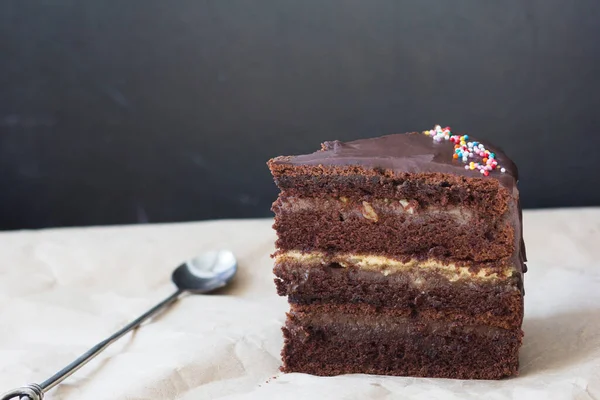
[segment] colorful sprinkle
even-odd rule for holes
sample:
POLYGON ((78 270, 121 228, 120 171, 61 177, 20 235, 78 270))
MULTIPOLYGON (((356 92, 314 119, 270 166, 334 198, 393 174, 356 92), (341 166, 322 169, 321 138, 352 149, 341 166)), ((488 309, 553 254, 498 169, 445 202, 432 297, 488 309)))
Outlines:
POLYGON ((496 154, 485 148, 484 144, 474 141, 469 141, 469 135, 453 135, 450 127, 443 128, 437 124, 433 129, 423 132, 426 136, 431 136, 435 142, 449 141, 455 144, 452 158, 456 160, 460 160, 467 165, 463 166, 467 170, 477 170, 485 176, 489 176, 492 171, 499 168, 501 173, 505 173, 506 169, 499 166, 496 158, 496 154), (476 156, 480 157, 480 161, 468 161, 476 156))

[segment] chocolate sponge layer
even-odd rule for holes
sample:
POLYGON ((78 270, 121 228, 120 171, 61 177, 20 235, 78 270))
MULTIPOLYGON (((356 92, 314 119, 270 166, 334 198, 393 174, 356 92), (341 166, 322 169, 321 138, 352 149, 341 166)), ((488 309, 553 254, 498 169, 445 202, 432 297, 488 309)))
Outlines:
POLYGON ((282 353, 284 372, 300 372, 323 376, 356 373, 467 379, 497 379, 518 374, 518 352, 523 335, 519 328, 508 330, 484 326, 421 321, 414 318, 390 318, 376 313, 358 316, 332 312, 328 313, 298 312, 291 311, 283 328, 284 346, 282 353))
POLYGON ((360 215, 352 214, 345 217, 337 213, 318 210, 306 211, 297 212, 284 212, 276 214, 274 227, 278 233, 277 248, 284 250, 321 250, 329 252, 349 252, 396 256, 408 255, 426 257, 433 256, 440 259, 486 261, 504 259, 515 256, 515 244, 514 227, 504 221, 475 220, 466 226, 457 223, 455 217, 440 213, 418 217, 407 214, 394 215, 378 214, 375 222, 360 215))

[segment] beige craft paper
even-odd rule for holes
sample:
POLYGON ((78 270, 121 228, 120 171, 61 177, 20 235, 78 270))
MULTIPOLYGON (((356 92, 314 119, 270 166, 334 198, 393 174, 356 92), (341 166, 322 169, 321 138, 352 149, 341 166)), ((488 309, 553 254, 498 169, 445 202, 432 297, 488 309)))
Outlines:
POLYGON ((600 227, 600 209, 525 212, 525 229, 530 269, 525 278, 526 298, 525 342, 521 354, 521 377, 502 381, 467 381, 355 375, 322 378, 299 374, 282 375, 278 371, 282 341, 280 329, 287 306, 285 299, 276 296, 271 273, 274 236, 270 220, 234 221, 0 233, 0 392, 28 382, 41 381, 173 290, 169 280, 170 269, 188 257, 208 249, 231 248, 239 259, 239 274, 232 289, 221 295, 185 297, 168 312, 121 341, 49 394, 47 399, 75 400, 210 399, 600 399, 600 227))

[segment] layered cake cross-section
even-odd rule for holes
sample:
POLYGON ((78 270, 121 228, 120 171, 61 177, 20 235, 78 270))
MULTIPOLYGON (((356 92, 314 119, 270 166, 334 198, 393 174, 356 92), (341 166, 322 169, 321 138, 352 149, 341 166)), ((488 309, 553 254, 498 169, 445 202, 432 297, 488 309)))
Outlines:
POLYGON ((275 157, 267 163, 281 192, 273 207, 277 236, 274 273, 278 293, 288 298, 290 309, 284 328, 283 371, 327 375, 358 373, 472 379, 497 379, 518 374, 518 351, 522 343, 523 295, 523 274, 526 269, 516 165, 502 152, 493 146, 437 126, 429 131, 391 135, 345 143, 337 141, 323 143, 321 150, 308 155, 275 157))

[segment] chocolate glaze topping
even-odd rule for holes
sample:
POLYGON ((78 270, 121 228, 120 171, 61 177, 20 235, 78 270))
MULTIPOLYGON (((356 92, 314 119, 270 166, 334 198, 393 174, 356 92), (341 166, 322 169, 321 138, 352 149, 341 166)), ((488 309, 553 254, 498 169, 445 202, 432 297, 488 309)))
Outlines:
MULTIPOLYGON (((452 158, 454 151, 454 145, 451 141, 434 142, 431 137, 417 132, 387 135, 377 138, 363 139, 350 142, 330 141, 323 143, 321 150, 311 154, 288 157, 281 157, 273 160, 277 163, 296 165, 329 165, 333 166, 358 165, 368 168, 380 168, 399 173, 420 173, 424 172, 447 173, 478 178, 484 178, 478 170, 466 170, 464 162, 452 158)), ((512 192, 516 185, 518 178, 518 171, 516 166, 502 150, 484 141, 479 141, 488 149, 496 154, 496 159, 501 167, 506 169, 506 173, 501 173, 499 169, 493 170, 487 178, 496 179, 512 192)))

